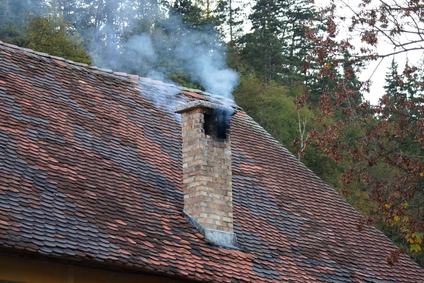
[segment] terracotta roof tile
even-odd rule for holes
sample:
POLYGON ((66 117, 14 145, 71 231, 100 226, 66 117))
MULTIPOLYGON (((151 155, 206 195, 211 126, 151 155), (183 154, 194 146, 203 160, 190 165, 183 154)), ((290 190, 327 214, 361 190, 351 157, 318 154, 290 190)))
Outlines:
POLYGON ((0 247, 81 261, 114 264, 198 280, 222 282, 239 281, 262 282, 424 282, 424 272, 404 254, 394 266, 388 265, 386 258, 396 247, 379 231, 370 226, 358 231, 361 216, 256 123, 244 111, 239 111, 232 120, 233 187, 235 232, 240 250, 229 250, 208 244, 183 215, 180 117, 173 113, 175 106, 190 99, 212 99, 196 91, 180 89, 161 82, 120 73, 115 73, 9 45, 0 42, 0 247))

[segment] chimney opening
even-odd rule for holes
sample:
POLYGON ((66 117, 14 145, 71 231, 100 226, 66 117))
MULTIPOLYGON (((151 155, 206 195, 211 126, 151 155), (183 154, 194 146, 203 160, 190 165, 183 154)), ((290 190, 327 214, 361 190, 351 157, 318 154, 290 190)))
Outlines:
POLYGON ((230 110, 224 109, 215 109, 204 113, 204 123, 203 127, 205 135, 211 136, 213 138, 219 141, 223 141, 227 140, 229 130, 230 126, 230 119, 233 114, 230 110))

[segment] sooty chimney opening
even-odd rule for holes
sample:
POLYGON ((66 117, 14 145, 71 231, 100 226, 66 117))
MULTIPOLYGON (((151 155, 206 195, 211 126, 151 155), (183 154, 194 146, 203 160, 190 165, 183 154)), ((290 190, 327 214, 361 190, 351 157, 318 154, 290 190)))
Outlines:
POLYGON ((223 141, 227 140, 229 130, 230 126, 230 119, 234 112, 230 110, 224 109, 215 109, 204 113, 204 134, 208 135, 217 140, 223 141))

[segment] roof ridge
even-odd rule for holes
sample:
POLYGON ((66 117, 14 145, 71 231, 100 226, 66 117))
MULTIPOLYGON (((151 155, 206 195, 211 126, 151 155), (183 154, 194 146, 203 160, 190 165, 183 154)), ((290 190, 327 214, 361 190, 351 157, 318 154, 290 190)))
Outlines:
MULTIPOLYGON (((91 72, 98 73, 116 78, 123 79, 130 81, 134 83, 138 83, 141 81, 150 81, 156 84, 166 86, 170 86, 180 88, 181 93, 184 93, 184 95, 193 97, 193 98, 217 101, 217 99, 214 99, 214 95, 205 91, 199 89, 195 89, 152 78, 148 77, 143 77, 135 74, 131 74, 124 72, 120 72, 114 71, 110 69, 104 68, 99 67, 66 59, 62 57, 57 56, 27 48, 5 42, 0 40, 0 49, 10 49, 17 50, 31 56, 41 57, 46 59, 55 60, 66 63, 68 67, 69 66, 73 68, 84 68, 91 72)), ((226 98, 220 98, 221 102, 223 101, 236 109, 241 110, 242 108, 236 104, 234 100, 226 98)))
MULTIPOLYGON (((3 47, 20 51, 30 55, 41 56, 41 57, 60 61, 64 62, 73 67, 83 67, 88 69, 91 71, 98 71, 107 74, 129 79, 134 81, 143 80, 149 80, 153 81, 157 83, 167 84, 171 85, 170 83, 148 77, 141 76, 124 72, 114 71, 111 69, 104 68, 95 66, 96 65, 91 65, 74 61, 58 56, 53 55, 43 52, 37 51, 33 49, 23 47, 0 40, 0 49, 5 49, 1 47, 3 47)), ((208 95, 212 95, 199 89, 195 89, 182 86, 179 86, 183 91, 190 92, 200 93, 208 95)), ((175 83, 174 85, 178 87, 175 83)))
POLYGON ((57 60, 65 63, 71 67, 75 67, 79 68, 83 67, 91 71, 104 73, 106 75, 111 75, 115 77, 124 78, 133 81, 137 81, 141 78, 143 78, 138 75, 121 72, 117 72, 110 69, 98 67, 96 66, 78 62, 67 59, 57 56, 53 55, 43 52, 37 51, 33 49, 23 47, 5 42, 0 40, 0 49, 11 49, 18 50, 28 55, 46 58, 47 59, 57 60))

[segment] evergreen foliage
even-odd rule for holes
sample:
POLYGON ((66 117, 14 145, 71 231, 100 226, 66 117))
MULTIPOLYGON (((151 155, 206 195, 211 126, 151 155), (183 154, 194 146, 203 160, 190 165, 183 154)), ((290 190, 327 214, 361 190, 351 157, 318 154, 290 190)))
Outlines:
POLYGON ((25 32, 26 47, 39 51, 45 52, 49 54, 65 58, 74 61, 90 64, 90 58, 87 52, 84 48, 80 39, 70 33, 67 25, 63 20, 50 18, 37 17, 35 18, 31 19, 25 32))

